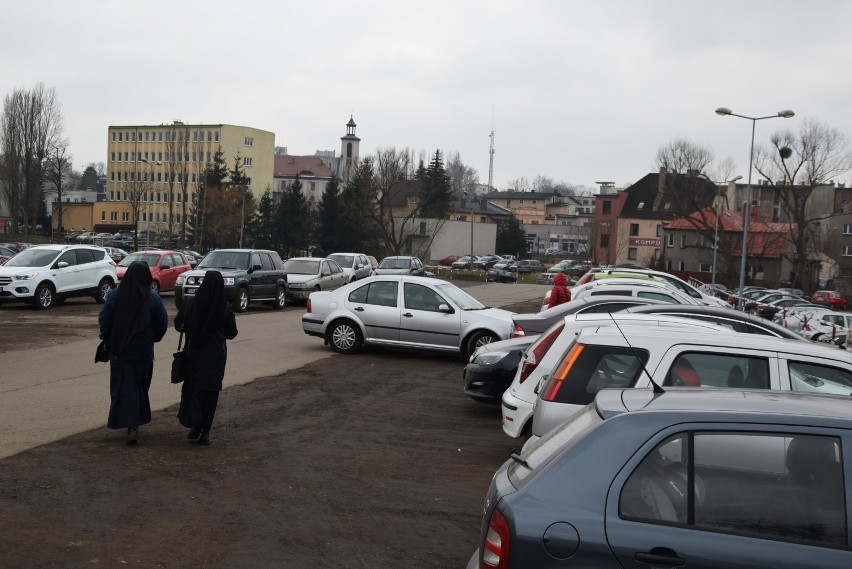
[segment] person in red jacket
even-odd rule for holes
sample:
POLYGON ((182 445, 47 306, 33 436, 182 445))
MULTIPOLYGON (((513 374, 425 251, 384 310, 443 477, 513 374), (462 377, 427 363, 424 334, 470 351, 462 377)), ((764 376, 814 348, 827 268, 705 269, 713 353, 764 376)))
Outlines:
POLYGON ((548 309, 570 301, 571 299, 571 293, 570 289, 567 285, 567 277, 562 273, 558 273, 554 278, 554 285, 546 302, 548 309))

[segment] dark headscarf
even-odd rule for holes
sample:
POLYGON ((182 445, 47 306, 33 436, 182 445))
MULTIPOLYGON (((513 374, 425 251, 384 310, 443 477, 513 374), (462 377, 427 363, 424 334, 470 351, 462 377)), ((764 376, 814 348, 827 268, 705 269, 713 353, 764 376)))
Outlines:
POLYGON ((134 261, 128 268, 117 289, 113 312, 114 315, 110 333, 109 344, 111 351, 116 354, 121 354, 133 336, 137 335, 148 327, 150 320, 150 298, 152 278, 148 265, 140 261, 134 261))
POLYGON ((219 271, 210 270, 205 273, 202 283, 197 292, 195 300, 194 315, 187 332, 192 339, 194 345, 199 348, 204 344, 211 331, 215 330, 223 321, 226 308, 226 303, 224 287, 224 279, 219 271))

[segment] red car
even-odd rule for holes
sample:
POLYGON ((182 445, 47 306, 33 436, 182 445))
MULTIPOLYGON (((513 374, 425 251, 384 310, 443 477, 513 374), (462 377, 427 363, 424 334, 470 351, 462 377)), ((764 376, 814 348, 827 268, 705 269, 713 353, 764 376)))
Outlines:
POLYGON ((174 290, 177 277, 181 274, 191 269, 189 262, 180 252, 165 250, 147 250, 132 253, 123 258, 116 268, 116 274, 119 281, 123 278, 128 266, 135 261, 141 261, 149 266, 153 279, 152 289, 156 291, 169 291, 174 290))
POLYGON ((847 302, 845 298, 835 291, 819 290, 814 293, 811 299, 813 303, 829 306, 831 308, 837 310, 842 310, 846 308, 847 302))
POLYGON ((439 260, 439 264, 443 266, 451 266, 456 261, 463 257, 459 255, 451 255, 446 257, 439 260))

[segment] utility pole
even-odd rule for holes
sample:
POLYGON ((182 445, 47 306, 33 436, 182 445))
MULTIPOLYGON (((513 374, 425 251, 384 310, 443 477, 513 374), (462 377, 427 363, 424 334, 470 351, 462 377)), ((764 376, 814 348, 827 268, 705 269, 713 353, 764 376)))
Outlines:
POLYGON ((488 191, 491 192, 493 188, 492 189, 493 175, 493 170, 494 146, 494 130, 492 129, 490 136, 489 164, 488 187, 488 191))

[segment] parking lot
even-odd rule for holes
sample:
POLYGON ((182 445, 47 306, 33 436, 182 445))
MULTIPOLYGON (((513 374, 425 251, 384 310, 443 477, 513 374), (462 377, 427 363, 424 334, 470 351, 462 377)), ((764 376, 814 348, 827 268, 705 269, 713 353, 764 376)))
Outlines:
MULTIPOLYGON (((197 567, 462 567, 477 544, 483 501, 492 474, 516 444, 501 433, 499 409, 476 404, 462 394, 462 358, 373 349, 354 356, 331 356, 317 338, 307 339, 323 358, 279 375, 228 387, 222 394, 210 448, 189 444, 176 420, 174 404, 156 413, 151 424, 140 429, 140 446, 130 449, 123 444, 123 434, 102 427, 73 434, 51 443, 24 450, 0 461, 0 529, 8 545, 0 550, 1 567, 81 567, 86 566, 197 567)), ((51 346, 95 345, 97 305, 85 298, 44 313, 10 305, 0 309, 0 342, 5 358, 51 352, 51 346)), ((237 317, 241 334, 268 317, 296 320, 304 309, 296 305, 276 315, 261 306, 237 317)), ((302 342, 301 329, 281 330, 281 349, 286 351, 288 334, 302 342)), ((489 285, 501 295, 511 299, 513 285, 489 285)), ((509 309, 536 310, 540 297, 509 309)), ((104 397, 108 398, 106 366, 101 368, 104 397)), ((236 356, 228 364, 236 376, 241 372, 236 356)), ((173 301, 167 294, 166 305, 173 316, 173 301)), ((60 408, 49 412, 60 415, 68 411, 60 408)), ((3 389, 5 399, 15 389, 3 389)), ((172 350, 159 346, 159 355, 172 350)))

